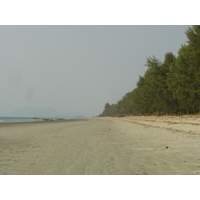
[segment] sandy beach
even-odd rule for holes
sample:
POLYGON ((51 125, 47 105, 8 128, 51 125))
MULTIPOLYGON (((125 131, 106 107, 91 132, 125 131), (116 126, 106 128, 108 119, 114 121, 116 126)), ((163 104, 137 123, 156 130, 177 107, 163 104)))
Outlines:
POLYGON ((67 175, 164 175, 198 175, 200 171, 200 118, 191 116, 173 117, 163 116, 165 117, 143 117, 101 118, 94 118, 83 120, 48 122, 16 123, 0 123, 0 174, 3 175, 67 175))

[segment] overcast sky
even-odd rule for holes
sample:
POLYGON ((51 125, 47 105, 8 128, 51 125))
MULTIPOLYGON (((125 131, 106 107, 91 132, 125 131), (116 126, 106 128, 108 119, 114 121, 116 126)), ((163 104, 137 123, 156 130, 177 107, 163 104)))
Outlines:
POLYGON ((182 44, 185 44, 187 40, 185 32, 189 26, 137 26, 132 26, 0 26, 0 115, 25 106, 32 106, 39 107, 50 106, 62 112, 79 112, 85 115, 97 115, 102 112, 106 102, 111 104, 115 103, 119 100, 128 92, 133 90, 136 86, 139 76, 144 74, 146 68, 145 64, 147 56, 154 56, 163 61, 165 54, 170 51, 176 55, 182 44))

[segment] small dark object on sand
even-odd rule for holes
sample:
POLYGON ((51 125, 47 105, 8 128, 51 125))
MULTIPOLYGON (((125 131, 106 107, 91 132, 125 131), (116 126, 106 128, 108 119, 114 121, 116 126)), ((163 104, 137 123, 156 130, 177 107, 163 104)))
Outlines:
POLYGON ((166 149, 170 148, 166 146, 166 149))

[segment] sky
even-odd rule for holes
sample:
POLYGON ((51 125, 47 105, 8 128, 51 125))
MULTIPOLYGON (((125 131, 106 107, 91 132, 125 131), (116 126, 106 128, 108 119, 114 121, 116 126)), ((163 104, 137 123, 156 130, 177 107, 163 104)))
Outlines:
POLYGON ((104 108, 105 102, 111 104, 116 103, 128 92, 132 91, 135 87, 140 75, 143 76, 147 68, 145 64, 147 56, 154 56, 162 62, 166 53, 171 52, 176 55, 182 44, 186 43, 187 39, 185 32, 189 26, 185 25, 179 26, 175 25, 169 26, 152 25, 106 26, 72 26, 68 25, 62 26, 0 26, 0 115, 1 115, 26 106, 43 107, 48 106, 53 107, 59 111, 66 113, 71 112, 78 112, 84 115, 91 116, 95 116, 101 114, 104 108))

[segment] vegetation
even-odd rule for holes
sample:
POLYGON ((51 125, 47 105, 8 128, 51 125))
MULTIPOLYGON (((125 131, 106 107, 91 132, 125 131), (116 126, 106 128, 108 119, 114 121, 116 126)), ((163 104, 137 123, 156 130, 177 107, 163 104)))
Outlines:
POLYGON ((147 69, 144 75, 139 77, 136 88, 124 95, 124 97, 115 104, 106 103, 103 111, 100 116, 119 116, 132 114, 137 115, 143 114, 147 115, 154 114, 177 114, 181 113, 194 114, 200 111, 200 25, 196 25, 191 27, 185 32, 188 39, 187 45, 182 45, 176 58, 171 52, 166 53, 164 61, 161 63, 155 56, 147 57, 146 62, 147 69))

